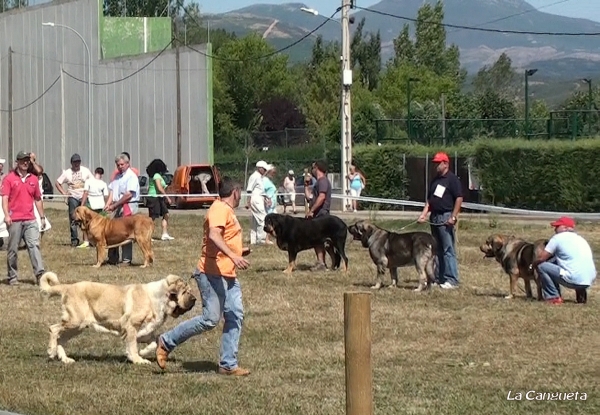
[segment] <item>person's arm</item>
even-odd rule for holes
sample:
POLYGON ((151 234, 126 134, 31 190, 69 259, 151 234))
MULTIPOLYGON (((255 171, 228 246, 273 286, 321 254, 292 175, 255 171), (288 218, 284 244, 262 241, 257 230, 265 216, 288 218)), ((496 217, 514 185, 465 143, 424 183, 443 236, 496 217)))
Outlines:
POLYGON ((30 159, 33 172, 36 176, 41 176, 43 173, 43 167, 37 163, 36 156, 34 153, 30 153, 30 159))
POLYGON ((162 176, 155 179, 154 179, 156 190, 157 188, 158 193, 164 195, 169 206, 170 204, 171 206, 171 200, 167 195, 166 191, 163 186, 162 183, 163 179, 162 176))
POLYGON ((44 213, 44 208, 43 204, 41 190, 40 192, 39 186, 36 186, 36 190, 34 194, 35 205, 37 209, 40 216, 41 224, 41 230, 44 230, 46 227, 46 221, 44 213))
POLYGON ((111 203, 112 205, 113 195, 113 187, 115 182, 113 181, 112 180, 110 184, 108 187, 109 191, 108 192, 108 197, 107 197, 104 209, 104 211, 110 211, 111 203))
POLYGON ((308 216, 310 217, 314 215, 315 211, 319 209, 323 204, 326 198, 327 188, 327 183, 326 181, 322 181, 319 183, 318 181, 318 195, 315 201, 309 211, 308 216))
POLYGON ((57 179, 55 183, 55 186, 59 193, 66 196, 67 194, 63 187, 63 184, 66 179, 66 170, 64 170, 60 176, 57 179))
POLYGON ((82 196, 80 205, 82 206, 86 206, 86 202, 87 202, 90 185, 88 180, 87 179, 84 185, 84 191, 82 196))
POLYGON ((9 212, 9 205, 8 200, 9 202, 9 196, 3 194, 2 197, 2 207, 4 215, 4 220, 7 226, 11 226, 12 222, 9 212))
POLYGON ((232 260, 237 268, 242 269, 246 269, 249 264, 244 258, 235 254, 226 243, 223 238, 223 233, 228 220, 227 213, 216 210, 208 213, 206 219, 208 221, 209 231, 208 239, 214 243, 217 248, 232 260))
POLYGON ((126 193, 116 202, 112 202, 112 209, 115 210, 120 207, 130 202, 134 195, 138 190, 138 180, 137 176, 130 176, 127 182, 127 186, 126 193))
POLYGON ((453 187, 452 192, 455 197, 455 201, 452 212, 452 215, 448 223, 454 225, 456 222, 461 209, 462 203, 463 202, 462 187, 459 179, 455 175, 455 179, 453 181, 453 187))
POLYGON ((539 264, 548 260, 556 253, 557 245, 556 238, 552 237, 549 241, 545 248, 539 254, 537 258, 535 258, 530 268, 538 268, 539 264))

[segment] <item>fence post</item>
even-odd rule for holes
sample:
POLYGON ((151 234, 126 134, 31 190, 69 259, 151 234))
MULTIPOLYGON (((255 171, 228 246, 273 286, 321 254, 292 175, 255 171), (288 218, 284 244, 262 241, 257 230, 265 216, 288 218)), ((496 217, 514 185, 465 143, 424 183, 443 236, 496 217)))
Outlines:
POLYGON ((344 320, 346 399, 346 415, 373 415, 372 379, 371 346, 371 292, 345 292, 344 297, 344 320))
POLYGON ((429 171, 428 164, 429 162, 428 153, 426 153, 425 160, 425 187, 424 185, 425 191, 425 197, 424 202, 427 203, 428 190, 429 182, 429 171))

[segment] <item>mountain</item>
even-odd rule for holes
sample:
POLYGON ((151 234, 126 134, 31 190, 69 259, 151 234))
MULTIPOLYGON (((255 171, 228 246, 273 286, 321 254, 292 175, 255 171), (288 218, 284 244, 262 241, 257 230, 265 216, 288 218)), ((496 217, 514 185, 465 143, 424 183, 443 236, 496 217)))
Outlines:
MULTIPOLYGON (((447 28, 448 43, 455 43, 460 47, 462 64, 471 73, 477 71, 481 66, 493 63, 501 53, 507 52, 516 67, 524 68, 535 63, 558 77, 571 76, 581 68, 582 61, 593 66, 600 61, 600 43, 597 36, 559 36, 497 33, 451 28, 447 28)), ((600 23, 584 19, 577 19, 550 14, 536 9, 524 0, 445 0, 445 24, 480 27, 488 29, 545 32, 585 32, 600 33, 600 23)), ((325 17, 302 12, 300 8, 309 6, 302 3, 289 3, 280 5, 258 4, 222 14, 205 16, 205 20, 209 20, 212 27, 219 27, 242 35, 251 31, 259 32, 277 47, 285 46, 299 39, 324 21, 325 17)), ((407 20, 356 9, 354 9, 355 24, 365 17, 365 31, 381 31, 384 61, 393 54, 393 40, 408 22, 414 34, 414 24, 407 20)), ((416 19, 418 10, 426 1, 433 4, 434 0, 384 0, 368 8, 382 13, 416 19)), ((337 22, 329 21, 309 39, 314 39, 319 33, 326 40, 340 39, 340 26, 337 22)), ((310 54, 311 42, 305 41, 287 51, 294 61, 305 60, 310 54)))

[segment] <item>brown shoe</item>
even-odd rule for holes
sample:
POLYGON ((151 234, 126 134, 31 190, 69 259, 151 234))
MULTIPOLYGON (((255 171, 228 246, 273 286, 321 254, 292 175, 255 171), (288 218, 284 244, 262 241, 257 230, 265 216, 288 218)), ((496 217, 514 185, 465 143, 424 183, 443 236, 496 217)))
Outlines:
POLYGON ((157 346, 155 354, 156 356, 156 360, 159 367, 164 370, 166 367, 166 365, 168 358, 169 353, 164 346, 163 342, 162 341, 159 336, 157 340, 157 346))
POLYGON ((233 369, 226 369, 222 367, 219 367, 218 373, 222 375, 241 376, 246 376, 250 374, 250 371, 246 369, 240 368, 242 367, 237 367, 233 369))

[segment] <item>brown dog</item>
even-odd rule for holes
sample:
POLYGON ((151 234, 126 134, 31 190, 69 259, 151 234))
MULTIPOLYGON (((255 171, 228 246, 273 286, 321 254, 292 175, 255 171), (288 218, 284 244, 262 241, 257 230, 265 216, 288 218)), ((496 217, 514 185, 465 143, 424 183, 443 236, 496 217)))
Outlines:
POLYGON ((152 355, 157 348, 156 335, 168 316, 176 318, 193 308, 196 300, 185 280, 175 275, 169 275, 162 279, 144 284, 115 285, 86 281, 82 281, 71 284, 61 284, 54 272, 46 272, 40 279, 40 290, 49 296, 62 296, 62 315, 59 322, 50 326, 50 336, 48 348, 48 354, 51 359, 57 358, 66 364, 75 362, 65 352, 64 347, 67 341, 81 333, 86 328, 94 328, 97 332, 108 333, 120 336, 125 340, 127 359, 136 364, 150 364, 148 360, 144 358, 152 355), (138 352, 138 343, 149 344, 142 350, 138 352))
POLYGON ((97 268, 101 266, 106 257, 107 249, 121 246, 129 243, 136 242, 139 246, 144 256, 144 264, 140 267, 144 268, 154 261, 154 256, 152 248, 152 236, 154 229, 154 224, 152 219, 148 216, 138 214, 131 216, 110 219, 99 214, 84 206, 78 206, 73 213, 73 219, 88 235, 89 241, 95 245, 97 253, 97 263, 93 266, 97 268))
POLYGON ((510 277, 510 294, 504 298, 510 299, 514 298, 519 277, 524 280, 527 298, 533 298, 531 283, 532 280, 536 283, 538 300, 542 300, 541 285, 537 271, 530 267, 549 241, 544 239, 536 240, 533 244, 522 239, 512 236, 497 234, 493 234, 487 238, 486 242, 480 246, 480 250, 485 254, 484 258, 495 258, 497 262, 501 264, 502 268, 510 277))

